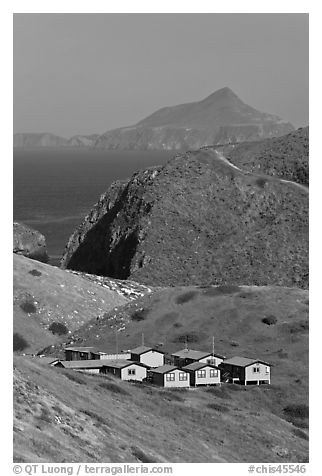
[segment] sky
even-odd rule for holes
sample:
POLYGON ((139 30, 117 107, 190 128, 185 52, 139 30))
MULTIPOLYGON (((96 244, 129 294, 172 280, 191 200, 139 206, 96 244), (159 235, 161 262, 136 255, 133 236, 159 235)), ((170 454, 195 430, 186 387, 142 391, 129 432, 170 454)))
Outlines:
POLYGON ((131 13, 121 14, 15 13, 14 17, 13 70, 13 92, 14 132, 50 132, 67 138, 75 134, 103 133, 108 130, 133 124, 162 107, 200 100, 227 85, 245 102, 261 111, 276 114, 298 127, 309 125, 309 21, 308 14, 283 13, 271 14, 222 14, 216 13, 194 14, 147 14, 131 13))

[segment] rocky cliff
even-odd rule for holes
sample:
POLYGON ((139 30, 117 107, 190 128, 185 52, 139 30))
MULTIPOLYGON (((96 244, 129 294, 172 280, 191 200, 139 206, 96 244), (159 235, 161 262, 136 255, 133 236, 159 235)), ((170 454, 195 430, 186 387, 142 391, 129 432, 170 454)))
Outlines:
POLYGON ((201 101, 163 108, 144 119, 135 125, 106 132, 97 139, 95 146, 101 148, 113 149, 144 150, 155 149, 178 150, 196 149, 206 145, 258 140, 264 138, 283 135, 295 129, 291 124, 274 115, 260 112, 241 101, 233 91, 226 87, 217 91, 201 101))
POLYGON ((38 231, 28 227, 21 223, 13 222, 13 252, 45 263, 48 261, 48 257, 45 237, 38 231))
POLYGON ((220 284, 278 285, 308 287, 308 192, 306 187, 276 178, 242 171, 223 159, 217 150, 200 150, 177 155, 163 167, 156 167, 137 173, 126 183, 116 183, 103 195, 98 203, 70 238, 62 262, 63 267, 124 279, 130 278, 139 282, 153 285, 220 284))

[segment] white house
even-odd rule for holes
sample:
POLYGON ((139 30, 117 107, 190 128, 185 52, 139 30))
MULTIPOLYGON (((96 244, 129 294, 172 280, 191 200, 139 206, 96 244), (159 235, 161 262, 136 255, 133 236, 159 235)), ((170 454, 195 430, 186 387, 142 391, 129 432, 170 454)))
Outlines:
POLYGON ((220 369, 216 366, 211 364, 200 362, 194 362, 182 368, 182 370, 188 371, 190 375, 190 382, 191 386, 210 385, 220 384, 220 369))
POLYGON ((113 361, 104 360, 102 361, 103 365, 100 369, 100 373, 105 374, 111 374, 123 380, 132 381, 141 381, 147 377, 147 366, 138 362, 128 361, 121 359, 113 361))
POLYGON ((131 350, 130 360, 141 363, 149 367, 155 368, 164 365, 164 352, 158 350, 153 348, 142 345, 136 348, 131 350))
POLYGON ((271 365, 264 361, 257 359, 251 359, 243 357, 233 357, 222 362, 219 367, 222 371, 223 380, 227 381, 240 383, 244 385, 251 384, 256 384, 258 385, 263 383, 270 384, 271 374, 271 365))
POLYGON ((182 388, 190 386, 190 376, 189 372, 171 365, 164 365, 160 367, 154 368, 149 370, 148 374, 153 384, 162 386, 170 388, 182 388))

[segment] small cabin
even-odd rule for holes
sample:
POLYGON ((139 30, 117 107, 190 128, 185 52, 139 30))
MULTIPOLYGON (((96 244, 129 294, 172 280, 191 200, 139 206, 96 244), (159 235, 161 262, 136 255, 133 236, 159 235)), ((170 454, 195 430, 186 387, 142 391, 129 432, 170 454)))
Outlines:
POLYGON ((133 381, 143 381, 147 376, 147 367, 139 362, 128 361, 120 359, 113 361, 103 361, 103 365, 100 370, 100 373, 105 374, 110 374, 122 380, 133 381))
POLYGON ((214 385, 219 385, 221 382, 220 369, 216 366, 211 364, 200 362, 194 362, 182 368, 182 370, 189 372, 190 376, 190 382, 191 386, 214 385))
POLYGON ((221 370, 222 380, 234 383, 236 382, 244 385, 255 384, 259 385, 262 384, 270 384, 271 374, 271 365, 264 361, 256 359, 251 359, 243 357, 233 357, 222 362, 219 366, 221 370))
POLYGON ((93 359, 95 360, 81 360, 57 361, 56 363, 50 364, 56 367, 75 370, 90 373, 99 373, 100 369, 105 365, 104 361, 97 359, 93 359))
POLYGON ((148 377, 153 384, 165 387, 172 388, 179 388, 190 387, 190 376, 189 372, 171 365, 164 365, 157 368, 150 369, 148 373, 148 377))
POLYGON ((159 367, 164 365, 164 352, 158 350, 150 347, 144 346, 140 346, 136 348, 131 350, 130 360, 141 363, 149 367, 154 368, 159 367))
POLYGON ((186 366, 194 362, 206 363, 211 364, 217 366, 226 358, 219 354, 201 351, 189 349, 184 349, 179 351, 172 354, 171 357, 174 366, 182 367, 186 366))
POLYGON ((92 347, 67 347, 63 350, 65 350, 65 357, 66 361, 90 360, 100 359, 102 354, 104 354, 104 352, 98 351, 96 348, 92 347))

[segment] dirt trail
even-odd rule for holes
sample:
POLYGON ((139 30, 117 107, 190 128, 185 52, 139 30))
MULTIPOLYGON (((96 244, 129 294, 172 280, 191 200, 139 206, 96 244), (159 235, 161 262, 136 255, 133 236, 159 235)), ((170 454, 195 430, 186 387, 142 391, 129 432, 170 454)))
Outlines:
MULTIPOLYGON (((246 171, 241 169, 235 165, 230 162, 223 154, 220 150, 211 150, 216 156, 218 158, 226 164, 235 169, 243 173, 248 172, 246 171)), ((307 193, 309 193, 309 188, 296 182, 291 181, 278 178, 279 177, 273 177, 277 180, 283 183, 286 183, 291 184, 299 188, 307 193)), ((267 176, 267 177, 272 178, 271 176, 267 176)))

